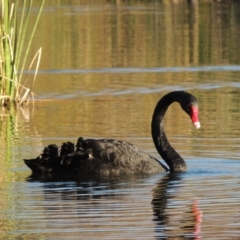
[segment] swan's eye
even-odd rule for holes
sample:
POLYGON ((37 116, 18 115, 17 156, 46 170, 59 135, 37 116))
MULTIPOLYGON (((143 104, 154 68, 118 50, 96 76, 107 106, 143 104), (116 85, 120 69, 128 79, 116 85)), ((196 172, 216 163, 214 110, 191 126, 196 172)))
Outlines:
POLYGON ((187 106, 186 111, 189 115, 190 117, 192 115, 191 104, 190 104, 188 105, 187 106))

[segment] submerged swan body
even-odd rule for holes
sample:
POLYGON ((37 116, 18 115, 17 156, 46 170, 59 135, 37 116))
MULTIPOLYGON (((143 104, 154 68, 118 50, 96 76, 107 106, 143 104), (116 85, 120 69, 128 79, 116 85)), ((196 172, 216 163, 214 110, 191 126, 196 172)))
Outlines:
POLYGON ((180 155, 175 151, 168 141, 164 131, 163 118, 170 104, 174 102, 179 102, 182 108, 190 117, 196 128, 200 128, 200 124, 198 118, 198 106, 196 98, 189 93, 182 91, 175 91, 167 94, 160 99, 155 108, 152 118, 151 128, 153 141, 157 150, 168 166, 168 167, 163 164, 155 158, 137 148, 137 147, 130 143, 112 139, 84 139, 80 137, 75 145, 70 142, 63 143, 60 147, 54 144, 48 145, 36 159, 24 160, 26 164, 33 172, 69 173, 88 174, 102 174, 106 175, 111 174, 119 174, 123 173, 140 174, 144 173, 149 174, 164 172, 168 171, 173 172, 183 172, 187 171, 187 165, 180 155))

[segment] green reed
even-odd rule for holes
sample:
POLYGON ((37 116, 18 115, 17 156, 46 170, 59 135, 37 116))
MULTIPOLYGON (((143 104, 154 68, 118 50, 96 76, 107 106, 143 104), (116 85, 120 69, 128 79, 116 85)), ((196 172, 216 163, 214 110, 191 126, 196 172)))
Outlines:
POLYGON ((39 8, 37 12, 37 16, 33 24, 31 21, 32 29, 28 35, 29 19, 33 0, 14 1, 8 0, 0 0, 1 17, 0 28, 0 101, 0 105, 5 106, 9 106, 11 102, 21 105, 29 102, 30 98, 34 96, 32 90, 36 77, 39 66, 41 55, 41 47, 32 58, 27 72, 26 72, 26 63, 29 57, 29 52, 40 16, 43 8, 44 0, 41 0, 39 8), (26 79, 31 75, 27 73, 34 67, 35 67, 33 76, 31 80, 31 87, 26 87, 26 79))

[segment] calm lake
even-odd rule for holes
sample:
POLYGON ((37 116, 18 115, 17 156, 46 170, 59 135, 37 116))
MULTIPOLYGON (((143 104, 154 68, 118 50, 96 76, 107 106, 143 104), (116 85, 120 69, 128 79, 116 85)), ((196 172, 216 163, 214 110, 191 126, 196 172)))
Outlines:
MULTIPOLYGON (((240 1, 163 1, 132 1, 110 0, 92 1, 88 0, 72 1, 59 1, 47 0, 45 4, 31 50, 32 57, 40 46, 43 52, 40 69, 34 89, 38 98, 26 108, 6 110, 0 109, 0 170, 0 239, 175 239, 240 239, 240 45, 240 1), (115 138, 133 143, 143 150, 155 157, 160 159, 151 138, 151 117, 157 101, 165 94, 175 90, 186 90, 197 97, 199 105, 201 128, 196 130, 189 118, 182 110, 178 104, 173 104, 168 110, 165 120, 165 128, 168 138, 172 145, 185 159, 189 169, 187 173, 174 175, 169 173, 146 176, 110 177, 96 177, 82 178, 78 176, 53 178, 49 176, 33 176, 22 160, 35 157, 40 154, 45 145, 53 143, 60 144, 65 141, 75 142, 81 136, 88 138, 115 138)), ((30 22, 35 19, 39 1, 34 1, 30 22)))

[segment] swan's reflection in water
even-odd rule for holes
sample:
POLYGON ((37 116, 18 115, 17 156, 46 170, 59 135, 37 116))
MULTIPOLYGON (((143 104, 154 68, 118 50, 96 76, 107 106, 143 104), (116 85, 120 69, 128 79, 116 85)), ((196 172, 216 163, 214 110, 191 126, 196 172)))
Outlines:
POLYGON ((194 215, 194 208, 197 209, 197 204, 187 203, 180 204, 187 206, 187 210, 179 211, 179 207, 173 204, 181 189, 182 175, 167 174, 163 176, 155 183, 159 176, 148 177, 136 176, 130 176, 106 178, 96 176, 84 178, 78 177, 44 175, 32 175, 26 180, 31 183, 41 184, 41 195, 39 189, 35 191, 42 197, 40 213, 43 219, 41 228, 45 228, 46 233, 56 230, 69 237, 76 238, 78 233, 87 238, 110 239, 114 238, 125 239, 136 239, 136 236, 140 236, 150 239, 154 238, 159 239, 198 239, 199 235, 195 233, 197 221, 194 215), (152 209, 154 214, 154 221, 152 221, 152 209), (153 196, 150 194, 153 188, 153 196), (101 237, 98 235, 101 231, 101 237), (179 215, 176 220, 177 213, 179 215))
POLYGON ((121 185, 123 189, 126 187, 126 183, 130 183, 128 185, 129 188, 132 182, 134 182, 135 178, 134 176, 125 176, 124 178, 116 177, 112 177, 88 176, 83 176, 61 175, 54 175, 50 174, 33 174, 27 178, 27 182, 39 182, 43 183, 44 198, 46 200, 53 195, 58 196, 59 200, 84 200, 106 198, 113 198, 119 196, 124 195, 121 191, 121 185))
POLYGON ((202 219, 202 214, 198 207, 197 203, 199 202, 195 201, 189 205, 189 210, 185 212, 173 203, 175 198, 178 194, 182 179, 182 174, 167 174, 158 182, 153 190, 153 195, 152 206, 154 214, 154 221, 158 224, 155 228, 156 235, 156 239, 162 239, 160 240, 169 239, 191 239, 196 240, 201 238, 200 233, 200 226, 202 219))

